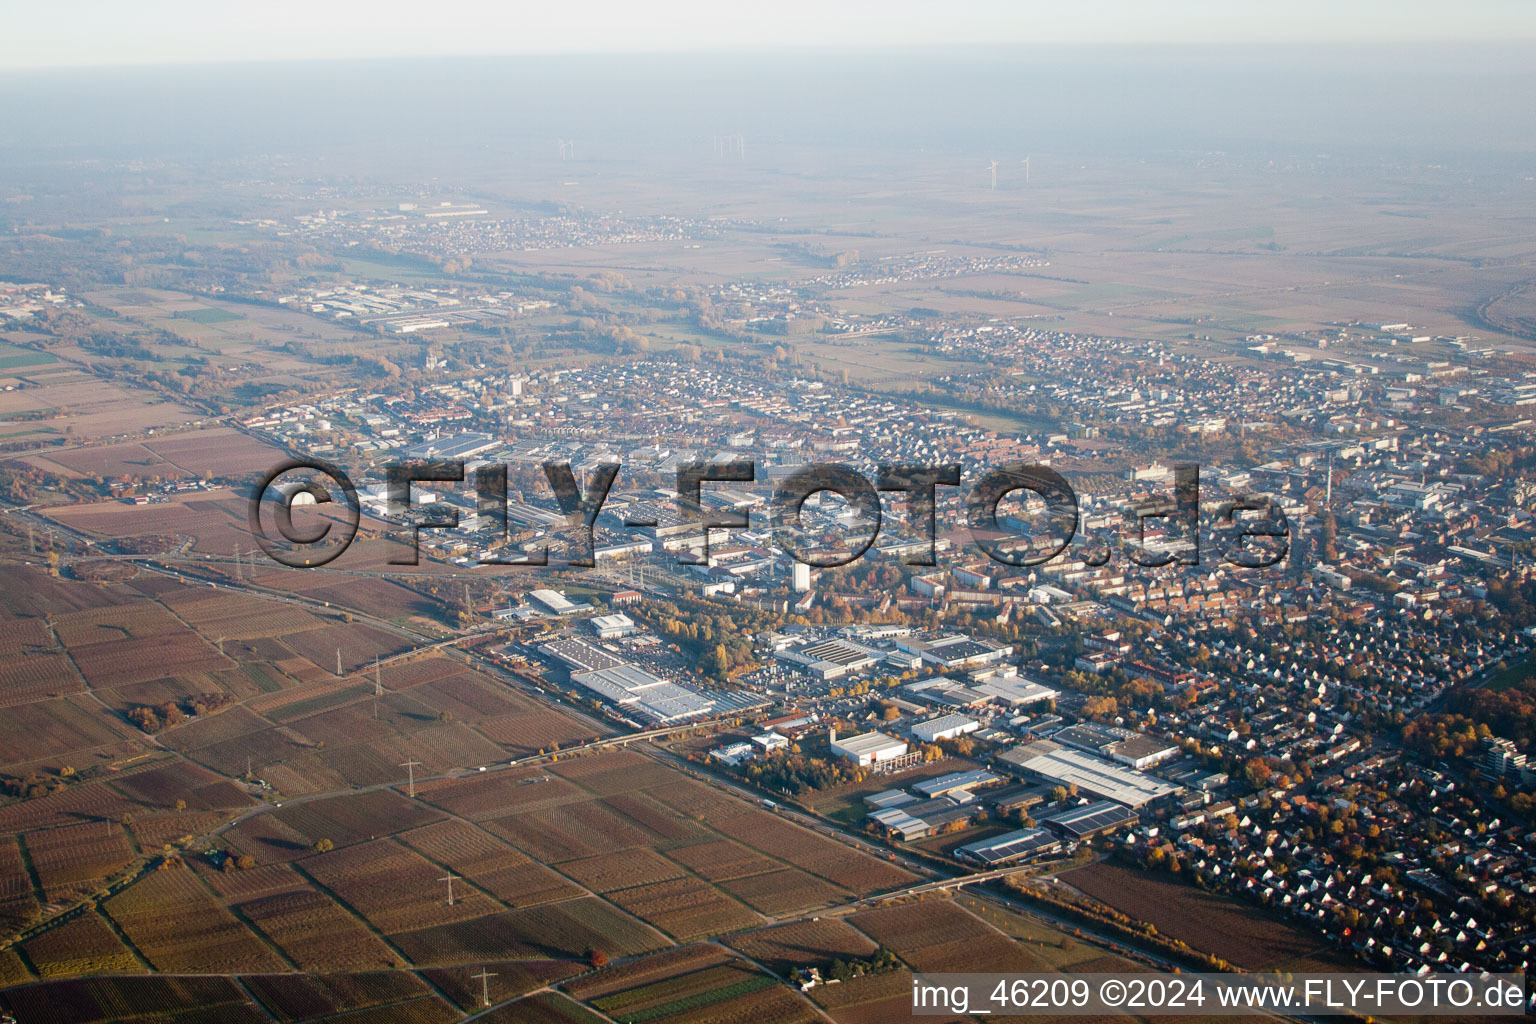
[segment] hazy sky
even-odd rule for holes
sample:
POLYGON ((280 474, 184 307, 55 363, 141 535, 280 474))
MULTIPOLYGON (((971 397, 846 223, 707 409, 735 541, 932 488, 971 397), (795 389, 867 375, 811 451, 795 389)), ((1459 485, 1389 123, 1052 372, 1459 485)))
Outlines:
POLYGON ((249 60, 602 52, 712 52, 802 47, 845 47, 1049 43, 1223 43, 1511 41, 1536 39, 1536 4, 1528 0, 1035 0, 780 0, 758 5, 723 0, 589 0, 573 3, 490 0, 157 0, 0 0, 4 33, 0 69, 249 60))

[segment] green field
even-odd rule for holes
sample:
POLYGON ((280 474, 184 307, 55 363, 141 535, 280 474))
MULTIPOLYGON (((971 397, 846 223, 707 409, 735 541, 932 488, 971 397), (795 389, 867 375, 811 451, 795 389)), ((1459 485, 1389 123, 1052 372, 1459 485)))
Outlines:
POLYGON ((50 354, 6 343, 0 341, 0 369, 10 369, 54 364, 58 361, 50 354))
POLYGON ((207 307, 173 313, 174 318, 188 320, 199 324, 210 325, 231 322, 245 319, 244 315, 221 309, 207 307))

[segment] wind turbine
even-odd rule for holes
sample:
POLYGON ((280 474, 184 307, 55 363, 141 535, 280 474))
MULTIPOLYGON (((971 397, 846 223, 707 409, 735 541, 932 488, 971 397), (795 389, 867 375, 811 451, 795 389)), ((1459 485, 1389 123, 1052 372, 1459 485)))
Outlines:
POLYGON ((991 177, 991 189, 995 191, 997 183, 997 171, 999 164, 998 160, 993 159, 989 165, 989 169, 991 177))
POLYGON ((1026 185, 1028 185, 1030 181, 1030 157, 1026 156, 1021 162, 1024 166, 1026 174, 1026 185))

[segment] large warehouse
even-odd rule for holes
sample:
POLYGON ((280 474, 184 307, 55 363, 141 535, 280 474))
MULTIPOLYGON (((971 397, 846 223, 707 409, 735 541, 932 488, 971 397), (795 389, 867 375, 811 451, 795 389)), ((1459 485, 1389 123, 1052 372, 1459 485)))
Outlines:
POLYGON ((1017 765, 1023 772, 1063 786, 1075 785, 1080 792, 1114 801, 1132 808, 1137 808, 1180 791, 1179 787, 1095 755, 1069 748, 1059 748, 1034 756, 1017 765))
POLYGON ((1068 839, 1081 840, 1134 824, 1140 819, 1135 812, 1122 804, 1105 800, 1088 804, 1043 818, 1040 823, 1068 839))
POLYGON ((963 715, 951 713, 915 724, 911 730, 912 738, 925 743, 932 743, 945 739, 951 739, 980 729, 980 723, 975 719, 963 715))
POLYGON ((832 753, 854 762, 860 766, 868 766, 898 759, 907 754, 908 746, 906 742, 877 731, 873 731, 841 739, 833 735, 829 742, 832 753))
POLYGON ((1027 858, 1057 852, 1061 849, 1062 843, 1058 837, 1043 828, 1026 828, 1004 834, 956 848, 953 853, 957 858, 974 862, 989 867, 1001 866, 1027 858))
POLYGON ((665 725, 708 715, 714 710, 715 702, 702 694, 654 675, 635 665, 625 664, 620 666, 573 674, 572 681, 596 694, 641 721, 665 725))

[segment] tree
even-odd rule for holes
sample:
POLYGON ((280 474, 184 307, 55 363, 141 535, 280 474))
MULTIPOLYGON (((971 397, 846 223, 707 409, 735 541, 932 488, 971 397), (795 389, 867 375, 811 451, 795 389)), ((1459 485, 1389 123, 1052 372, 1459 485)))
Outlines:
POLYGON ((185 810, 187 805, 185 799, 179 798, 175 802, 174 806, 176 811, 180 812, 185 810))
POLYGON ((586 955, 590 967, 594 969, 599 969, 605 966, 608 962, 608 956, 601 950, 594 948, 588 948, 586 955))
POLYGON ((320 838, 314 845, 315 852, 324 853, 329 852, 334 849, 334 845, 331 839, 327 838, 320 838))

